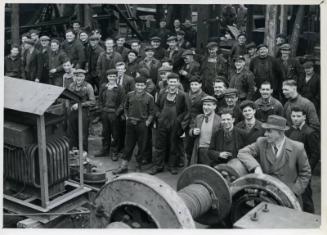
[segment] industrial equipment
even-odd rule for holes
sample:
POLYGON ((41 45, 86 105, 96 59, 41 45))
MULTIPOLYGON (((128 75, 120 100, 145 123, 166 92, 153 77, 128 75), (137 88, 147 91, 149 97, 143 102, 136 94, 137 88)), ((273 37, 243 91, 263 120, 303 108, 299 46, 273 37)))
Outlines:
POLYGON ((227 162, 228 163, 220 164, 216 165, 214 168, 220 172, 228 183, 230 184, 237 179, 249 173, 242 163, 238 158, 234 158, 227 162))
POLYGON ((234 226, 236 228, 251 229, 267 228, 288 229, 301 229, 299 228, 306 229, 319 228, 321 223, 321 217, 317 215, 312 214, 284 207, 269 203, 262 202, 235 223, 234 226))
MULTIPOLYGON (((83 171, 81 170, 79 182, 73 182, 69 181, 70 176, 69 167, 69 146, 68 139, 63 135, 63 131, 60 127, 64 119, 63 115, 57 115, 58 111, 58 105, 52 105, 58 103, 58 98, 70 99, 79 104, 79 132, 80 137, 79 152, 79 167, 83 170, 82 157, 82 143, 81 112, 80 97, 64 88, 15 78, 5 77, 4 82, 5 93, 4 98, 4 210, 9 213, 18 214, 63 213, 76 208, 89 200, 87 194, 91 189, 84 186, 83 171)), ((45 224, 59 216, 31 216, 36 220, 45 224)))
POLYGON ((227 216, 230 210, 231 204, 231 197, 228 185, 218 171, 206 165, 193 165, 183 171, 177 183, 177 192, 164 182, 153 176, 141 173, 132 173, 121 176, 106 184, 98 193, 93 203, 94 209, 91 215, 91 223, 94 228, 119 227, 124 228, 128 227, 135 228, 195 228, 194 220, 200 223, 208 225, 217 224, 227 216))

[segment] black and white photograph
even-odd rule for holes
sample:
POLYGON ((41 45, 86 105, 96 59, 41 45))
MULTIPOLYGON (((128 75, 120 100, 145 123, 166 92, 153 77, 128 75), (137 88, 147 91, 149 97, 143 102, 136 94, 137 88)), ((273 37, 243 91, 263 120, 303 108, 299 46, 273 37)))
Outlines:
POLYGON ((322 70, 326 70, 325 47, 321 15, 326 12, 326 2, 313 1, 293 3, 272 1, 253 4, 249 1, 227 2, 143 2, 139 1, 121 2, 100 1, 52 2, 8 1, 1 4, 2 18, 3 71, 2 144, 2 230, 14 232, 23 229, 83 229, 114 229, 126 233, 132 229, 204 229, 208 230, 271 229, 313 229, 320 232, 327 209, 323 195, 323 107, 322 70))

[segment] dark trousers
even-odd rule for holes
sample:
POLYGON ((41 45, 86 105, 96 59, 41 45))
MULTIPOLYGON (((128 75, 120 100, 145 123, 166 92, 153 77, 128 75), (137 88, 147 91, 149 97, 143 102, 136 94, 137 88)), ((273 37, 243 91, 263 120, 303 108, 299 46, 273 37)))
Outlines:
MULTIPOLYGON (((78 110, 74 110, 69 113, 68 120, 68 135, 70 139, 70 148, 75 147, 79 148, 78 139, 78 110)), ((88 133, 89 125, 88 114, 88 110, 84 108, 82 110, 82 121, 83 141, 83 149, 88 152, 88 133)))
POLYGON ((207 153, 209 148, 200 147, 198 150, 198 164, 203 164, 211 166, 212 162, 207 153))
POLYGON ((304 212, 313 213, 314 213, 314 205, 312 197, 311 180, 310 181, 308 185, 302 195, 303 209, 304 212))
POLYGON ((113 153, 117 153, 119 133, 121 131, 119 127, 120 127, 119 120, 115 113, 102 112, 101 115, 101 119, 103 127, 102 133, 103 139, 103 149, 104 149, 109 152, 111 147, 113 153))
POLYGON ((94 90, 96 95, 100 94, 99 93, 100 86, 100 82, 98 77, 92 77, 90 74, 87 78, 86 76, 86 81, 91 84, 94 90))
POLYGON ((117 153, 122 153, 124 150, 125 137, 126 129, 126 120, 122 120, 121 117, 118 117, 117 120, 117 125, 116 123, 118 130, 117 146, 117 153))
POLYGON ((166 154, 169 149, 168 167, 176 167, 178 158, 177 157, 179 151, 178 150, 179 145, 181 141, 179 137, 176 132, 176 129, 172 127, 168 128, 164 126, 159 125, 157 130, 157 134, 155 144, 156 142, 154 156, 153 162, 154 160, 154 165, 158 167, 159 168, 163 168, 166 154))
POLYGON ((138 153, 136 156, 136 160, 140 165, 147 149, 147 145, 149 137, 149 128, 145 125, 145 121, 140 121, 134 124, 129 121, 126 121, 126 128, 125 145, 123 159, 129 161, 130 161, 132 156, 135 145, 137 144, 138 148, 138 153))
MULTIPOLYGON (((153 141, 154 138, 153 137, 152 128, 149 127, 148 130, 148 134, 146 146, 145 152, 142 155, 142 160, 144 160, 148 163, 152 162, 152 147, 154 146, 153 141)), ((125 147, 126 145, 126 138, 125 140, 125 147)), ((140 153, 140 150, 138 150, 138 153, 140 153)))

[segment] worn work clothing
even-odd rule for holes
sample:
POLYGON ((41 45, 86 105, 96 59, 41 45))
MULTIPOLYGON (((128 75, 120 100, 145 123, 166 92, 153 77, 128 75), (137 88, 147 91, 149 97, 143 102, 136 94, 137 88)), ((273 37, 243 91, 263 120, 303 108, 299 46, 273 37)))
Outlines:
POLYGON ((255 90, 254 92, 255 87, 254 76, 252 72, 244 69, 241 72, 237 73, 234 69, 231 73, 230 77, 229 88, 236 88, 238 91, 238 96, 240 100, 252 100, 254 96, 255 90))
POLYGON ((223 129, 219 129, 212 137, 210 146, 208 152, 208 156, 210 157, 211 161, 211 165, 215 165, 221 163, 225 163, 229 160, 237 157, 238 150, 244 147, 245 146, 246 138, 246 132, 234 126, 231 132, 228 136, 225 134, 223 129), (227 159, 223 159, 219 157, 220 152, 225 152, 225 151, 229 152, 232 154, 231 158, 227 159))
POLYGON ((63 51, 61 50, 59 50, 55 52, 54 51, 50 51, 48 55, 48 70, 50 81, 51 84, 54 85, 63 87, 63 82, 62 80, 64 72, 63 65, 63 64, 68 58, 67 54, 63 51), (53 69, 57 69, 55 73, 50 73, 49 71, 53 69))
MULTIPOLYGON (((255 120, 255 123, 253 127, 248 131, 245 132, 247 132, 246 136, 245 145, 247 145, 253 143, 257 140, 258 137, 264 136, 265 131, 262 127, 262 122, 255 120)), ((236 124, 236 128, 237 127, 241 129, 246 130, 247 128, 245 120, 242 121, 236 124)))
POLYGON ((22 61, 20 56, 18 55, 15 57, 11 57, 13 56, 9 55, 5 57, 4 63, 5 67, 4 72, 5 72, 5 76, 8 76, 16 78, 21 78, 22 76, 22 61))
POLYGON ((181 75, 180 77, 180 81, 182 84, 185 92, 188 92, 190 89, 190 81, 191 76, 198 74, 200 70, 200 65, 197 61, 193 61, 188 64, 186 64, 184 63, 181 68, 181 70, 183 70, 187 72, 187 75, 181 75))
POLYGON ((260 98, 255 101, 255 103, 257 107, 255 116, 257 117, 255 118, 262 122, 266 122, 269 115, 274 115, 284 116, 284 110, 283 106, 280 102, 280 101, 273 97, 270 97, 268 101, 263 100, 265 99, 260 98))
POLYGON ((42 56, 38 50, 34 48, 35 49, 29 50, 25 50, 23 55, 22 58, 22 77, 27 80, 34 81, 36 80, 34 79, 39 79, 41 78, 42 68, 42 56))
POLYGON ((307 186, 311 177, 311 171, 307 156, 303 144, 292 140, 286 137, 286 139, 281 151, 281 155, 278 159, 273 152, 271 144, 267 142, 267 137, 259 137, 256 142, 239 150, 238 157, 241 162, 242 162, 249 172, 252 172, 256 167, 261 166, 263 173, 273 176, 285 183, 298 197, 302 194, 307 186))
POLYGON ((301 92, 300 93, 302 96, 310 100, 314 105, 316 109, 318 116, 320 113, 320 78, 319 74, 315 73, 314 73, 308 81, 305 77, 304 80, 304 84, 301 92))
POLYGON ((107 70, 115 68, 116 63, 124 60, 122 59, 121 55, 117 52, 113 52, 112 54, 105 53, 107 52, 102 52, 99 56, 97 61, 97 65, 96 70, 98 72, 98 76, 100 80, 100 85, 107 82, 107 78, 106 73, 107 70))
POLYGON ((76 39, 71 42, 69 42, 66 40, 62 43, 61 47, 64 52, 66 53, 74 67, 76 69, 85 67, 86 58, 85 57, 85 52, 84 47, 80 40, 76 39))

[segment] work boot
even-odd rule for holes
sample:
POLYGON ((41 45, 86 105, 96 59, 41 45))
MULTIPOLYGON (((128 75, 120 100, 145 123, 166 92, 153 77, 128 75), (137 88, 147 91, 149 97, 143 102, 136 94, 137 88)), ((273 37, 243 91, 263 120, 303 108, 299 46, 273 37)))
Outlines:
POLYGON ((168 170, 172 175, 174 175, 178 174, 178 171, 176 167, 169 167, 168 170))
POLYGON ((156 166, 153 166, 148 172, 149 174, 154 175, 163 171, 163 168, 160 168, 156 166))
POLYGON ((128 161, 124 160, 122 160, 121 165, 120 164, 119 168, 116 169, 111 172, 115 175, 118 174, 120 174, 127 173, 128 171, 128 161))

